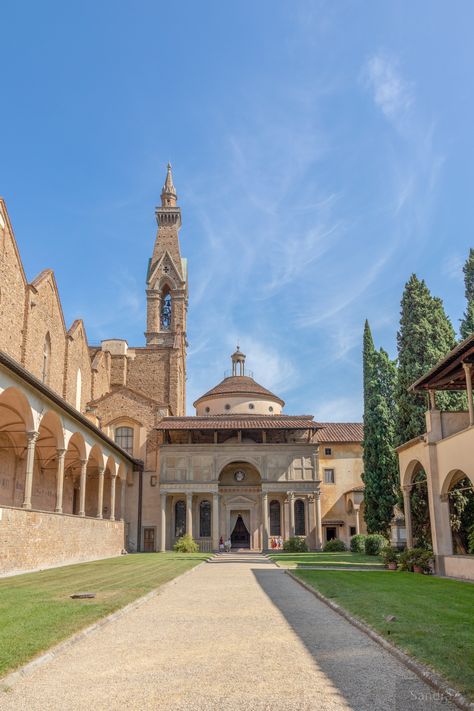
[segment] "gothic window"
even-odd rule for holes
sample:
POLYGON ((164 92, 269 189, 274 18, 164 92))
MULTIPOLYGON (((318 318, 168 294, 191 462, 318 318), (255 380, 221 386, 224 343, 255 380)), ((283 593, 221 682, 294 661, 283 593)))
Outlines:
POLYGON ((171 292, 167 289, 165 289, 162 294, 161 308, 160 321, 161 330, 171 330, 172 308, 171 292))
POLYGON ((51 355, 51 341, 49 331, 46 335, 43 346, 43 355, 42 376, 42 380, 44 384, 49 384, 50 367, 51 355))
POLYGON ((81 409, 81 401, 82 379, 81 370, 80 367, 77 371, 76 378, 76 390, 75 405, 76 409, 80 411, 81 409))
POLYGON ((115 443, 131 455, 133 454, 133 428, 124 426, 115 429, 115 443))
POLYGON ((184 500, 178 500, 175 505, 175 537, 179 538, 186 533, 186 509, 184 500))
POLYGON ((200 502, 200 537, 211 537, 211 506, 210 501, 206 500, 200 502))
POLYGON ((297 499, 294 503, 295 527, 295 535, 300 536, 304 536, 306 532, 305 529, 305 516, 304 503, 302 499, 297 499))
POLYGON ((280 502, 276 500, 272 500, 270 503, 270 536, 281 536, 281 511, 280 502))

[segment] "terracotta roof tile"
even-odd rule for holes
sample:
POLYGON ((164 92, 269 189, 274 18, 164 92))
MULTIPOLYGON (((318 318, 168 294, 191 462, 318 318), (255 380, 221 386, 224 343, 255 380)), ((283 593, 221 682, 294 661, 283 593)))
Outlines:
POLYGON ((164 417, 158 424, 156 429, 163 430, 218 430, 241 429, 311 429, 315 430, 320 427, 319 423, 315 422, 312 416, 297 416, 277 415, 273 416, 251 415, 211 415, 207 416, 173 417, 164 417))
POLYGON ((252 378, 248 376, 232 376, 224 378, 220 383, 200 397, 195 401, 194 406, 201 401, 209 397, 224 395, 255 395, 266 396, 280 403, 283 407, 284 401, 258 383, 252 378))
POLYGON ((362 442, 363 438, 363 423, 339 423, 320 423, 322 429, 318 431, 317 439, 321 443, 347 443, 362 442))

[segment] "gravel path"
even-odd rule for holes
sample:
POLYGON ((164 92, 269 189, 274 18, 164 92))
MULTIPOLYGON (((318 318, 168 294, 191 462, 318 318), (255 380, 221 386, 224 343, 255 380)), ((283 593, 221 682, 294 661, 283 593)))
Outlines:
POLYGON ((164 710, 251 711, 255 709, 299 711, 308 710, 409 711, 452 711, 455 707, 436 701, 434 692, 390 655, 295 582, 266 558, 253 554, 227 554, 200 566, 164 589, 160 594, 138 608, 95 632, 15 684, 8 692, 0 692, 0 710, 43 711, 164 710))

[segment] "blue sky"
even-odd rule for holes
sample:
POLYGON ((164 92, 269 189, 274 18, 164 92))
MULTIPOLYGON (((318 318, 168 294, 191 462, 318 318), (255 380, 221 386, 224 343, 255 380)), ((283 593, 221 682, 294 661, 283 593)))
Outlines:
POLYGON ((472 243, 474 170, 473 3, 466 1, 335 2, 264 0, 181 2, 7 2, 2 3, 0 150, 0 192, 6 200, 29 280, 47 266, 55 270, 68 325, 77 317, 84 318, 90 344, 108 337, 125 337, 131 345, 143 345, 145 325, 145 274, 156 231, 154 211, 170 159, 183 214, 182 253, 188 258, 190 282, 188 382, 188 404, 221 378, 238 340, 257 379, 287 400, 286 413, 310 413, 320 420, 355 420, 361 417, 361 336, 365 317, 369 318, 376 342, 395 356, 400 295, 407 277, 415 271, 443 301, 456 329, 464 307, 462 264, 472 243))

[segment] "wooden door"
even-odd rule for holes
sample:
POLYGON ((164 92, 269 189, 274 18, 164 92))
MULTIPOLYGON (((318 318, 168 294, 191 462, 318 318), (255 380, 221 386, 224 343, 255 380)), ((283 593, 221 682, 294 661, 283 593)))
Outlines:
POLYGON ((144 552, 155 552, 155 528, 144 528, 144 552))

